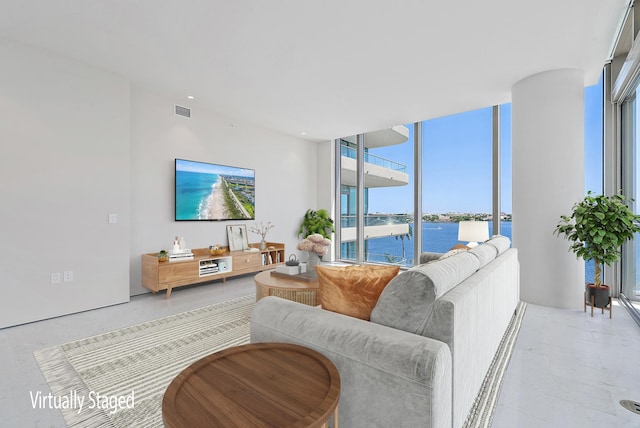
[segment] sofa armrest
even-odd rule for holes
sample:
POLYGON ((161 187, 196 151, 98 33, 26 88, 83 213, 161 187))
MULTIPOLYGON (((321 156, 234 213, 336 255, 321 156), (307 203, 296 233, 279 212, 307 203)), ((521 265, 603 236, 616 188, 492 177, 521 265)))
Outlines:
POLYGON ((345 427, 382 427, 397 426, 450 427, 452 415, 452 362, 448 346, 440 341, 394 329, 370 322, 274 297, 266 297, 257 302, 251 318, 251 342, 282 342, 293 343, 313 349, 328 357, 337 367, 341 377, 340 420, 345 427))
POLYGON ((426 263, 430 261, 437 260, 444 255, 442 254, 444 253, 430 252, 422 252, 420 256, 420 264, 422 264, 426 263))

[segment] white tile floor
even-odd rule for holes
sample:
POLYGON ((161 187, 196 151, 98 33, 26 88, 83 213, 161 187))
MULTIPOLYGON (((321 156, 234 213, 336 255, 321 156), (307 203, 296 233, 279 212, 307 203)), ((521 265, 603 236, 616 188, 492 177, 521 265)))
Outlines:
POLYGON ((165 299, 164 293, 157 295, 147 294, 133 297, 129 303, 109 307, 4 329, 0 329, 0 342, 2 346, 0 356, 0 427, 18 428, 39 427, 66 427, 64 420, 59 410, 34 410, 31 403, 30 392, 42 391, 44 395, 50 392, 33 356, 34 351, 171 315, 253 293, 255 289, 252 276, 243 276, 235 279, 203 285, 184 287, 174 290, 169 300, 165 299))
MULTIPOLYGON (((640 329, 622 308, 615 306, 613 319, 597 314, 593 319, 581 311, 568 311, 528 305, 521 330, 505 379, 493 423, 493 428, 594 427, 640 427, 640 415, 633 414, 618 404, 621 399, 640 401, 640 329)), ((0 341, 3 345, 0 357, 0 406, 2 427, 64 427, 64 421, 58 410, 33 410, 29 392, 50 392, 33 357, 33 351, 222 301, 255 292, 251 275, 219 283, 182 288, 175 291, 168 301, 161 295, 145 295, 132 298, 130 303, 0 330, 0 341)))
POLYGON ((640 329, 625 310, 614 301, 612 320, 608 315, 595 312, 593 318, 581 310, 560 310, 529 304, 504 381, 493 422, 493 428, 598 427, 640 427, 640 416, 625 409, 619 404, 620 400, 627 399, 640 402, 640 329))

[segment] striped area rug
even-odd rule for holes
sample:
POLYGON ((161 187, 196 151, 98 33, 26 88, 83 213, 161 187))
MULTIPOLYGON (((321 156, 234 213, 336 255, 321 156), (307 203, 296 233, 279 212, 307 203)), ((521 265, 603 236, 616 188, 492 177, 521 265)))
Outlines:
POLYGON ((202 357, 231 346, 249 343, 249 318, 255 302, 254 294, 213 305, 39 351, 33 353, 54 397, 60 398, 61 411, 68 426, 81 428, 100 427, 163 427, 161 412, 162 397, 170 382, 185 368, 202 357))
POLYGON ((480 391, 462 428, 487 428, 491 427, 493 416, 502 384, 504 374, 506 371, 522 322, 526 308, 526 302, 519 302, 515 312, 505 333, 481 387, 480 391))
MULTIPOLYGON (((163 427, 161 412, 162 397, 170 382, 187 366, 205 356, 228 347, 249 343, 249 318, 255 302, 254 294, 217 304, 35 352, 35 356, 54 397, 68 397, 76 406, 60 409, 68 426, 77 428, 110 427, 118 428, 141 427, 163 427), (114 412, 108 400, 120 397, 126 401, 133 394, 135 405, 130 409, 125 402, 120 410, 114 412), (81 410, 77 404, 84 396, 84 405, 81 410), (99 404, 90 408, 92 398, 99 404), (105 401, 100 402, 100 397, 110 397, 105 401)), ((509 325, 472 409, 463 428, 490 428, 501 385, 527 305, 521 302, 509 325)))

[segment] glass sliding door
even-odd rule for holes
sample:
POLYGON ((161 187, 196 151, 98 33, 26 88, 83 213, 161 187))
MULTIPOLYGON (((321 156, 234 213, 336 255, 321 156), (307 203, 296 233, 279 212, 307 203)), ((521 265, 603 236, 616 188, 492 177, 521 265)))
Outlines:
MULTIPOLYGON (((624 101, 621 106, 621 128, 622 150, 623 192, 628 198, 634 198, 630 208, 636 213, 640 211, 640 174, 638 174, 640 166, 640 135, 638 135, 638 111, 637 104, 638 88, 633 94, 624 101)), ((621 263, 622 271, 622 298, 626 298, 636 309, 640 309, 640 236, 636 234, 635 239, 626 243, 623 249, 623 255, 621 263)))

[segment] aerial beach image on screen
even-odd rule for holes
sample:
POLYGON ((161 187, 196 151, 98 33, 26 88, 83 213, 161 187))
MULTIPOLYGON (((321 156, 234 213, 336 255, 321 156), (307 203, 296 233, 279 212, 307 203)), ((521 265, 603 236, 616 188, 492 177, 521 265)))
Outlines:
POLYGON ((212 220, 255 219, 255 170, 200 162, 176 159, 175 164, 175 220, 212 220))

